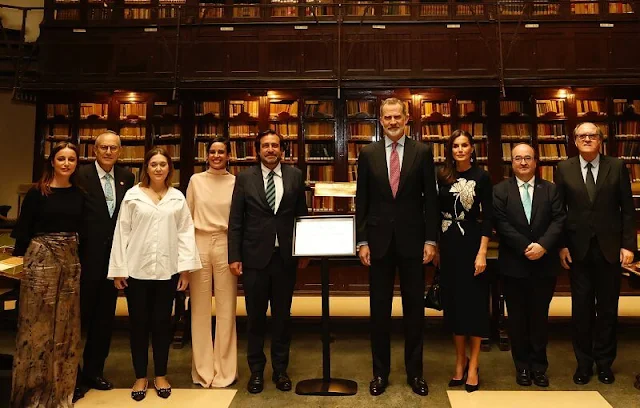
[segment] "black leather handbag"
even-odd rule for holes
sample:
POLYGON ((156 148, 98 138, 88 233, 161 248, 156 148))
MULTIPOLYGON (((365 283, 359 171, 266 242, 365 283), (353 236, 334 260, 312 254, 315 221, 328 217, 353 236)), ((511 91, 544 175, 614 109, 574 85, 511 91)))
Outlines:
POLYGON ((441 290, 439 282, 440 272, 437 268, 432 283, 428 288, 426 293, 424 302, 425 304, 425 308, 435 309, 441 311, 442 309, 441 294, 441 290))

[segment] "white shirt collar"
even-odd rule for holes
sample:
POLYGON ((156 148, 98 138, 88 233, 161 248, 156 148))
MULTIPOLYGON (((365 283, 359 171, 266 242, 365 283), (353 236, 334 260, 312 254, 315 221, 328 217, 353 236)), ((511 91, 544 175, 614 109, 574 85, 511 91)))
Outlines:
MULTIPOLYGON (((389 137, 385 135, 384 137, 385 143, 385 147, 389 147, 391 146, 393 142, 389 137)), ((404 134, 398 141, 397 143, 402 147, 404 147, 404 145, 406 137, 404 134)))
MULTIPOLYGON (((526 183, 520 179, 517 176, 515 177, 517 182, 518 188, 522 187, 523 183, 524 184, 526 183)), ((535 184, 535 176, 533 176, 527 183, 531 186, 533 187, 535 184)))
MULTIPOLYGON (((95 166, 97 170, 99 178, 100 179, 102 180, 103 178, 107 173, 99 164, 97 160, 95 162, 95 166)), ((115 181, 115 175, 114 170, 115 166, 114 166, 110 169, 112 170, 108 172, 115 181)))
MULTIPOLYGON (((270 169, 266 167, 263 163, 260 164, 262 173, 264 179, 266 179, 271 171, 270 169)), ((276 175, 282 178, 282 170, 281 163, 278 163, 276 167, 273 170, 275 174, 276 175)))
MULTIPOLYGON (((151 204, 156 205, 146 193, 141 189, 141 185, 138 184, 128 190, 123 201, 138 200, 147 202, 151 204)), ((184 196, 179 190, 172 187, 169 187, 166 194, 160 202, 161 203, 171 200, 178 199, 184 199, 184 196)))
MULTIPOLYGON (((597 168, 599 164, 600 159, 600 155, 598 152, 598 154, 595 159, 594 158, 591 162, 592 166, 592 169, 597 168)), ((579 154, 580 165, 581 163, 581 168, 585 168, 588 162, 580 155, 579 154)))

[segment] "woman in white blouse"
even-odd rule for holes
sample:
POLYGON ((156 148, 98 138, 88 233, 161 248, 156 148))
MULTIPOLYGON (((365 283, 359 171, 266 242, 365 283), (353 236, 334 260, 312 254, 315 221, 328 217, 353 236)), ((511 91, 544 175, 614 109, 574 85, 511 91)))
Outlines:
POLYGON ((171 313, 176 289, 183 292, 188 286, 188 272, 202 268, 195 240, 194 228, 190 212, 183 194, 171 186, 170 180, 174 170, 170 156, 164 148, 157 147, 150 150, 145 156, 140 183, 127 191, 122 202, 114 235, 108 274, 118 289, 125 289, 129 311, 131 352, 136 378, 131 395, 134 400, 139 401, 145 398, 147 388, 148 340, 151 333, 155 374, 154 386, 159 397, 168 398, 172 389, 166 378, 168 356, 171 339, 171 313))

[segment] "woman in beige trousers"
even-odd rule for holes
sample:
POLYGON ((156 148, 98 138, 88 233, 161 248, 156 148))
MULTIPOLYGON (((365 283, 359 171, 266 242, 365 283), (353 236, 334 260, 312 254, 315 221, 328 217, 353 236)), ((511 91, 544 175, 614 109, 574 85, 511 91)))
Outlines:
POLYGON ((237 290, 237 277, 231 274, 228 266, 227 243, 228 220, 235 179, 226 169, 228 160, 229 144, 225 138, 216 137, 207 144, 208 159, 208 169, 204 172, 192 175, 187 191, 187 200, 194 222, 196 234, 196 242, 200 255, 203 268, 190 275, 190 299, 192 322, 192 381, 204 387, 225 387, 231 385, 237 378, 236 294, 237 290), (216 324, 214 342, 212 346, 211 311, 212 285, 214 289, 216 312, 216 324))

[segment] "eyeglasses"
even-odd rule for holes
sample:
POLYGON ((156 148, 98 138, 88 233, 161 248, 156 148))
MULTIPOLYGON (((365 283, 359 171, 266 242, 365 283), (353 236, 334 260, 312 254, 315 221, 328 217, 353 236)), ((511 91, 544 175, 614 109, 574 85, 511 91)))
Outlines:
POLYGON ((521 162, 523 161, 527 163, 528 163, 532 162, 533 158, 532 156, 515 156, 513 159, 513 161, 517 162, 521 162))
POLYGON ((591 140, 596 140, 600 137, 599 136, 598 134, 581 134, 576 136, 579 140, 583 141, 588 139, 591 140))
POLYGON ((116 152, 118 151, 120 147, 115 145, 101 145, 97 147, 101 150, 101 152, 105 153, 110 150, 110 151, 115 153, 116 152))

